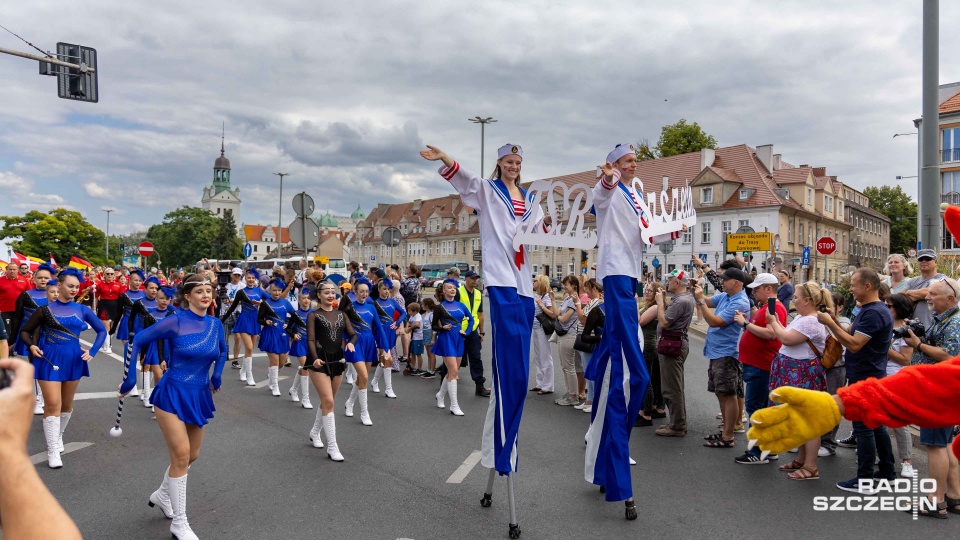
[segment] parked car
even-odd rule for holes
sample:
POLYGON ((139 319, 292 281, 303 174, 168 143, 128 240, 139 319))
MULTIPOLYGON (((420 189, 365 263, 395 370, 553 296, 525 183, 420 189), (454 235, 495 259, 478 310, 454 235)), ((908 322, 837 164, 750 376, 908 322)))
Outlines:
POLYGON ((551 278, 550 281, 550 287, 552 291, 557 292, 561 291, 562 289, 562 283, 560 278, 551 278))

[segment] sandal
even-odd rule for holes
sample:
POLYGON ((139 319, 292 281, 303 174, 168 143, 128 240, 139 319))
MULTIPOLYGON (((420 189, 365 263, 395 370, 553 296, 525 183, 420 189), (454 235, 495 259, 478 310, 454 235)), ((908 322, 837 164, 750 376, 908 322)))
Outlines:
POLYGON ((798 460, 794 460, 790 462, 779 467, 779 471, 796 471, 801 469, 804 467, 804 463, 798 460))
POLYGON ((721 434, 721 438, 717 440, 706 441, 703 445, 704 447, 715 448, 733 448, 735 444, 735 439, 726 440, 728 439, 723 439, 721 434))
POLYGON ((954 499, 949 497, 945 495, 944 497, 944 501, 948 507, 946 509, 948 513, 960 514, 960 509, 955 507, 960 506, 960 499, 954 499))
POLYGON ((940 519, 948 519, 948 516, 946 512, 941 513, 940 510, 948 510, 948 506, 946 500, 937 504, 937 512, 932 512, 924 509, 917 512, 919 516, 935 518, 940 519))
POLYGON ((804 466, 787 475, 787 478, 794 480, 818 480, 820 477, 818 469, 810 469, 804 466))
POLYGON ((535 387, 528 390, 531 392, 540 392, 541 389, 539 387, 535 387))
POLYGON ((538 390, 537 393, 539 395, 546 395, 555 393, 553 391, 543 390, 538 390))
POLYGON ((705 437, 704 438, 705 441, 715 441, 724 440, 722 434, 722 432, 719 432, 705 437))

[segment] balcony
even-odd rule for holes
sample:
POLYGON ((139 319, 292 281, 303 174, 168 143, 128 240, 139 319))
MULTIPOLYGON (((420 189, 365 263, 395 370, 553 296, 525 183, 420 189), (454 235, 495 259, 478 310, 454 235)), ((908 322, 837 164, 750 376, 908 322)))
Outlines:
POLYGON ((941 163, 960 161, 960 148, 954 148, 952 149, 945 149, 941 150, 941 163))
POLYGON ((949 193, 941 193, 941 203, 947 203, 953 205, 960 205, 960 193, 956 192, 949 193))

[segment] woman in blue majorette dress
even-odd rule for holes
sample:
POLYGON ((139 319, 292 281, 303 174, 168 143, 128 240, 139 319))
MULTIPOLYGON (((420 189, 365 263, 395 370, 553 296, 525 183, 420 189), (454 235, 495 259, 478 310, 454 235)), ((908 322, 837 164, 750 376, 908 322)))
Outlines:
POLYGON ((269 285, 269 297, 262 301, 258 309, 258 322, 262 327, 258 346, 260 350, 267 353, 269 362, 268 372, 269 382, 268 386, 273 396, 281 396, 278 381, 279 367, 285 364, 290 348, 290 339, 300 340, 300 335, 288 324, 295 310, 287 299, 282 297, 288 285, 281 278, 276 278, 269 285))
POLYGON ((255 337, 260 335, 261 329, 258 319, 258 311, 260 303, 270 295, 260 287, 260 274, 256 268, 251 267, 246 270, 244 277, 246 287, 237 290, 233 301, 230 307, 220 320, 226 320, 236 309, 241 308, 240 313, 232 331, 239 336, 244 348, 244 358, 240 373, 240 380, 246 382, 248 386, 255 386, 252 370, 252 356, 255 337))
MULTIPOLYGON (((392 352, 397 341, 397 329, 403 325, 407 318, 406 312, 393 296, 396 282, 388 278, 385 278, 378 283, 378 297, 375 302, 387 342, 392 352)), ((396 398, 392 385, 392 354, 390 364, 378 364, 371 382, 371 388, 375 393, 379 393, 379 381, 381 377, 384 379, 385 385, 384 393, 386 398, 396 398)))
POLYGON ((308 372, 304 368, 308 354, 306 321, 311 311, 311 301, 310 292, 301 290, 298 296, 298 305, 295 311, 296 318, 292 317, 295 325, 294 329, 299 338, 290 337, 290 351, 288 357, 297 359, 299 366, 288 394, 293 402, 300 402, 302 407, 306 409, 313 409, 310 397, 308 372))
POLYGON ((73 401, 80 379, 90 375, 88 363, 96 355, 106 338, 107 332, 101 321, 89 307, 75 303, 74 299, 80 290, 82 274, 77 268, 67 268, 60 272, 58 279, 59 296, 56 300, 36 309, 21 329, 20 338, 27 346, 32 357, 35 375, 44 397, 43 427, 47 445, 48 465, 52 468, 62 468, 60 453, 63 449, 62 437, 73 411, 73 401), (88 351, 82 348, 78 336, 90 326, 96 333, 96 339, 88 351))
MULTIPOLYGON (((173 536, 182 540, 197 538, 189 526, 186 514, 187 470, 198 458, 204 435, 204 426, 213 418, 215 409, 212 396, 221 388, 223 367, 229 355, 223 327, 219 319, 207 313, 213 300, 213 284, 204 276, 193 274, 185 279, 182 285, 183 304, 188 307, 172 314, 136 335, 133 340, 133 353, 138 354, 140 349, 162 340, 169 344, 169 368, 158 383, 153 393, 156 418, 167 445, 170 457, 170 463, 159 489, 150 495, 148 505, 159 506, 165 516, 172 519, 170 530, 173 536)), ((122 397, 136 385, 136 372, 130 369, 119 390, 122 397)))
POLYGON ((368 380, 367 363, 380 362, 387 363, 389 359, 389 347, 375 302, 369 298, 372 283, 362 276, 354 282, 355 302, 347 296, 340 297, 339 309, 350 317, 357 339, 352 351, 347 348, 344 355, 346 362, 353 365, 356 371, 356 379, 350 394, 345 404, 345 416, 354 417, 354 404, 359 400, 361 421, 365 425, 372 425, 368 408, 368 392, 366 387, 368 380))
POLYGON ((468 307, 455 299, 458 293, 458 280, 448 279, 443 282, 442 289, 443 300, 439 303, 434 311, 432 327, 437 337, 430 351, 442 359, 447 369, 447 374, 442 381, 440 391, 436 394, 437 408, 444 408, 445 394, 450 396, 450 412, 458 417, 464 415, 458 405, 458 369, 460 365, 460 360, 464 353, 464 339, 474 326, 472 315, 468 307), (468 320, 465 331, 462 324, 465 319, 468 320))

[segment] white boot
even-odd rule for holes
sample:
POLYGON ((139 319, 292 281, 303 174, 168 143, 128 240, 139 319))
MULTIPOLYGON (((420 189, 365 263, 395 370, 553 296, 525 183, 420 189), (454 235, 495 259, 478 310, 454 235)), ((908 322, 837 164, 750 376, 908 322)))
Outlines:
POLYGON ((173 514, 173 520, 170 527, 170 531, 173 537, 179 540, 199 540, 189 525, 186 514, 187 475, 177 478, 169 478, 168 483, 173 514))
POLYGON ((240 364, 239 375, 239 379, 241 382, 245 382, 247 378, 246 361, 246 357, 239 360, 240 364))
POLYGON ((291 402, 299 402, 301 401, 298 390, 299 384, 302 377, 298 371, 294 377, 293 383, 289 390, 288 389, 288 394, 291 398, 291 402))
POLYGON ((167 519, 172 519, 174 515, 171 504, 171 501, 169 491, 169 466, 164 473, 164 478, 159 488, 151 494, 148 500, 148 507, 159 507, 167 519))
POLYGON ((313 406, 310 400, 310 382, 309 377, 305 376, 301 376, 300 382, 301 386, 301 392, 300 390, 301 400, 301 404, 304 409, 312 409, 313 406))
POLYGON ((145 372, 143 376, 144 380, 143 386, 144 386, 143 396, 144 396, 143 400, 144 406, 148 408, 152 406, 150 399, 153 390, 152 377, 152 372, 145 372))
POLYGON ((371 389, 375 394, 380 392, 379 384, 379 380, 384 372, 383 368, 379 365, 377 365, 374 376, 371 380, 371 384, 370 385, 371 389))
POLYGON ((454 415, 459 416, 463 416, 464 414, 459 407, 458 402, 457 387, 458 389, 458 380, 454 379, 455 380, 449 381, 447 389, 450 399, 450 412, 454 415))
POLYGON ((363 389, 358 391, 359 402, 360 406, 360 416, 362 424, 366 426, 372 426, 372 421, 369 415, 368 406, 368 397, 367 390, 363 389))
POLYGON ((279 366, 269 366, 269 386, 271 390, 272 395, 277 397, 281 395, 279 388, 278 379, 278 374, 279 366))
POLYGON ((322 417, 323 429, 325 432, 327 440, 327 453, 329 458, 336 462, 342 462, 344 459, 338 448, 336 437, 335 417, 332 412, 327 415, 322 417))
MULTIPOLYGON (((134 386, 129 394, 129 396, 137 397, 141 396, 140 392, 137 385, 134 386)), ((140 372, 141 368, 139 362, 135 362, 131 360, 131 364, 130 369, 132 369, 136 372, 140 372)), ((126 349, 126 344, 124 346, 126 349)))
POLYGON ((349 396, 345 403, 345 417, 354 417, 354 405, 358 395, 357 385, 353 385, 349 396))
POLYGON ((48 465, 50 468, 57 469, 62 467, 62 462, 59 448, 60 426, 60 419, 57 415, 43 418, 44 437, 46 441, 47 449, 48 465))
POLYGON ((437 406, 439 408, 445 408, 445 397, 447 393, 448 386, 449 382, 445 376, 442 381, 440 391, 436 394, 437 406))
POLYGON ((356 370, 353 363, 348 363, 346 367, 346 373, 345 377, 347 384, 351 384, 351 385, 355 384, 356 378, 356 370))
POLYGON ((315 448, 323 448, 324 446, 321 435, 322 430, 324 426, 322 411, 318 407, 314 424, 309 434, 309 436, 315 448))
POLYGON ((246 373, 246 384, 249 386, 255 386, 256 384, 253 376, 252 369, 252 357, 244 357, 243 363, 244 369, 246 373))
POLYGON ((392 371, 389 369, 385 369, 383 373, 384 380, 385 384, 385 395, 387 398, 391 398, 395 399, 397 397, 393 390, 392 383, 392 371))
POLYGON ((60 452, 64 451, 63 435, 72 415, 72 412, 62 412, 60 416, 60 422, 58 444, 58 448, 60 452))
POLYGON ((39 388, 35 381, 36 393, 36 401, 35 405, 34 414, 37 415, 43 414, 44 401, 42 393, 39 388))

